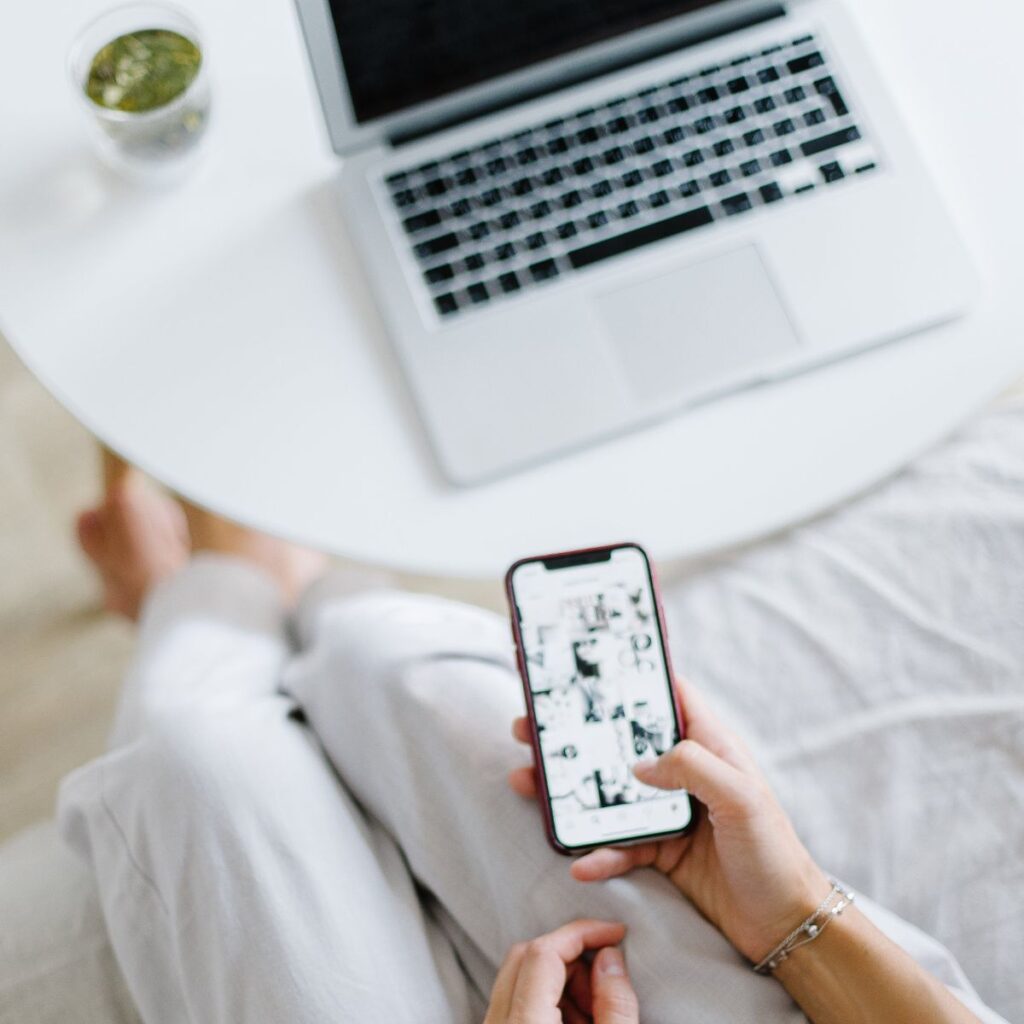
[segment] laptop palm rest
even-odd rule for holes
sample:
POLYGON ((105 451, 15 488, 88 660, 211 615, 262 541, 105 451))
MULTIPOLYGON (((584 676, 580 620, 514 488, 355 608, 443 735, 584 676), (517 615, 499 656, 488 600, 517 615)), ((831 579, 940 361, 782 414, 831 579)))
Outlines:
POLYGON ((759 366, 776 360, 801 344, 755 245, 749 245, 601 295, 596 301, 600 315, 632 391, 641 400, 656 401, 735 382, 738 376, 756 377, 759 366))

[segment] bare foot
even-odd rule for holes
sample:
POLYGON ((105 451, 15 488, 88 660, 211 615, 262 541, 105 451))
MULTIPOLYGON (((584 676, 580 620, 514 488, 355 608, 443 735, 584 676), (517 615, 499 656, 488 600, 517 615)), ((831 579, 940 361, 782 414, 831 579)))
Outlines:
POLYGON ((189 557, 188 524, 180 505, 148 483, 137 470, 128 469, 109 483, 105 500, 97 507, 82 513, 77 519, 77 533, 80 546, 97 569, 102 581, 105 608, 134 620, 138 618, 145 597, 156 584, 179 570, 189 557))
POLYGON ((194 552, 207 551, 237 557, 259 566, 275 580, 289 603, 293 603, 306 588, 326 571, 329 561, 323 553, 287 542, 219 517, 186 501, 183 505, 194 552))

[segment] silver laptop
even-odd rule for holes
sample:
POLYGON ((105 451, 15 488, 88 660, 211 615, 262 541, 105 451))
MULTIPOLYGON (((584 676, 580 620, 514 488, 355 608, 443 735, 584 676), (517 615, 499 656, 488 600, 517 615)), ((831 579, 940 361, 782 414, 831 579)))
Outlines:
POLYGON ((339 182, 348 220, 440 465, 453 482, 476 482, 678 412, 693 403, 812 367, 957 317, 969 308, 976 281, 964 248, 843 7, 837 0, 605 0, 601 4, 567 0, 296 0, 333 146, 345 158, 339 182))

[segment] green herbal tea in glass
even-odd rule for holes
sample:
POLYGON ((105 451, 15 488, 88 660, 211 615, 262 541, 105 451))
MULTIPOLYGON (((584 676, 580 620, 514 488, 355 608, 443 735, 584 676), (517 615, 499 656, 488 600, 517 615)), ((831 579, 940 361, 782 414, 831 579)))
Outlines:
POLYGON ((204 56, 198 31, 181 10, 157 3, 139 3, 113 9, 84 29, 71 56, 71 76, 93 118, 102 153, 114 167, 135 177, 153 180, 172 179, 187 164, 205 130, 209 116, 210 99, 204 56))
POLYGON ((179 33, 165 29, 147 29, 122 35, 102 47, 92 59, 85 85, 85 92, 93 102, 107 109, 134 112, 146 112, 162 107, 184 93, 197 76, 202 60, 200 48, 193 42, 179 33))

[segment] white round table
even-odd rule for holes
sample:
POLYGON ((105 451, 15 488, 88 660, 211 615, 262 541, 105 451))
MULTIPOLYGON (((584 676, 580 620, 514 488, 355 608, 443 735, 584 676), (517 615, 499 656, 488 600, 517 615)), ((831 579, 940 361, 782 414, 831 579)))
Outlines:
POLYGON ((953 0, 847 0, 934 170, 983 274, 987 294, 968 320, 789 381, 741 394, 571 457, 475 489, 453 489, 437 473, 339 213, 333 183, 338 165, 329 148, 290 0, 185 0, 205 32, 216 105, 204 161, 181 185, 164 192, 139 191, 101 171, 91 152, 84 119, 63 67, 74 34, 110 0, 52 0, 10 6, 0 19, 0 268, 0 328, 45 387, 104 442, 192 500, 262 529, 367 562, 433 575, 492 577, 519 555, 629 538, 642 541, 660 560, 694 556, 766 534, 834 505, 875 482, 945 435, 1024 368, 1024 308, 1017 279, 1024 273, 1020 48, 1024 35, 1024 7, 990 3, 973 19, 953 0))

